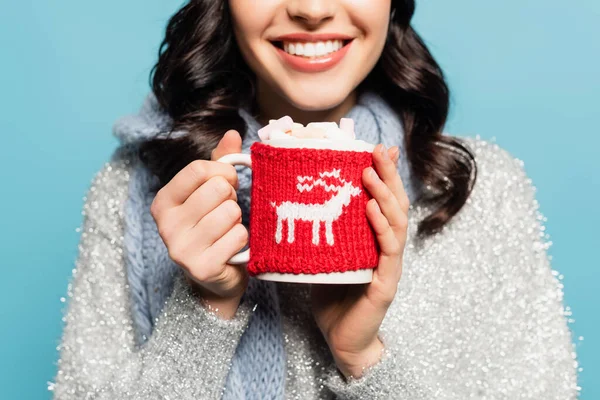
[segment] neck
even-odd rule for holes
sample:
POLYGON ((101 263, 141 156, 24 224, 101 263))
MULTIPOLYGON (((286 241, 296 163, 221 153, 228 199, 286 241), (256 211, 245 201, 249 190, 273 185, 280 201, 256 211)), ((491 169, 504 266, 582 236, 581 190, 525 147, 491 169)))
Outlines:
POLYGON ((269 120, 274 119, 278 119, 288 114, 294 121, 305 125, 311 122, 334 122, 338 123, 352 108, 356 103, 357 100, 356 91, 351 92, 349 96, 336 106, 332 108, 323 110, 303 110, 296 107, 291 104, 279 94, 270 89, 267 85, 259 81, 257 84, 257 93, 258 121, 262 126, 267 125, 269 120))

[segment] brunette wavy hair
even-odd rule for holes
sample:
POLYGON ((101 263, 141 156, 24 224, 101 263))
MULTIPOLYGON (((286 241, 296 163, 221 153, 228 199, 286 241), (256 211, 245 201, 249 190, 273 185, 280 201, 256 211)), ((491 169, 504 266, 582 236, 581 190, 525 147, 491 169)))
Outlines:
MULTIPOLYGON (((159 53, 159 58, 150 75, 151 85, 160 105, 173 119, 172 131, 181 130, 188 132, 184 137, 157 139, 147 142, 140 148, 140 157, 150 170, 157 175, 163 186, 186 165, 196 159, 210 159, 211 152, 228 129, 235 129, 242 134, 246 131, 245 123, 238 113, 238 107, 251 106, 254 96, 254 74, 243 60, 234 36, 228 1, 191 0, 169 19, 159 53)), ((442 134, 449 110, 449 90, 442 71, 419 36, 410 25, 415 8, 415 0, 393 0, 388 38, 379 61, 357 90, 372 90, 380 94, 398 114, 403 122, 407 152, 413 175, 427 186, 423 200, 431 206, 432 212, 418 224, 418 236, 434 235, 462 208, 470 194, 477 174, 474 156, 459 140, 442 134)))

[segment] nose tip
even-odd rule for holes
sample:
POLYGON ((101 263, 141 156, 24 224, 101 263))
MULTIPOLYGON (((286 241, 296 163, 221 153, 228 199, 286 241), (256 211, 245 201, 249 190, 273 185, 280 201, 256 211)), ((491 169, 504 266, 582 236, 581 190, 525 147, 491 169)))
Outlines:
POLYGON ((296 21, 310 25, 317 25, 333 18, 334 12, 333 1, 329 0, 299 0, 295 1, 291 1, 288 7, 288 14, 290 18, 296 21))

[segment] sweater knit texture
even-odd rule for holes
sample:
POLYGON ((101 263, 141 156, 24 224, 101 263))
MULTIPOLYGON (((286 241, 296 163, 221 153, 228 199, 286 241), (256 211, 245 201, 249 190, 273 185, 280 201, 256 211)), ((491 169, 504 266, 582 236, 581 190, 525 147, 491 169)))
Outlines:
MULTIPOLYGON (((129 204, 136 174, 142 171, 132 153, 121 147, 96 177, 86 197, 79 255, 67 292, 68 299, 56 378, 49 386, 56 399, 214 399, 229 398, 342 399, 397 399, 401 400, 466 399, 575 399, 578 394, 576 358, 563 301, 562 285, 550 265, 547 250, 549 245, 531 181, 524 172, 523 163, 496 145, 477 139, 465 138, 461 141, 474 152, 479 174, 471 196, 459 213, 436 235, 420 240, 416 234, 417 225, 432 209, 416 200, 411 202, 402 276, 397 293, 379 330, 386 350, 379 363, 367 369, 360 379, 345 380, 336 367, 324 338, 312 318, 309 286, 251 280, 247 295, 232 320, 222 320, 200 304, 178 269, 162 276, 173 277, 171 292, 153 306, 150 300, 160 276, 146 277, 140 288, 150 317, 151 334, 140 340, 140 324, 132 279, 130 253, 137 251, 138 264, 145 268, 148 255, 128 243, 127 226, 146 223, 143 215, 130 221, 129 204), (256 318, 274 321, 283 340, 285 389, 272 397, 259 394, 264 387, 278 384, 277 380, 247 384, 242 380, 248 366, 236 362, 236 357, 250 357, 266 349, 247 334, 256 318), (258 288, 262 295, 253 297, 258 288)), ((139 130, 153 136, 162 124, 154 119, 148 124, 138 124, 139 130)), ((140 120, 129 118, 130 127, 140 120)), ((405 185, 410 186, 410 181, 402 177, 405 185)))
MULTIPOLYGON (((158 181, 138 159, 135 163, 129 186, 129 191, 125 216, 125 255, 129 283, 131 288, 132 306, 138 344, 144 343, 152 333, 153 325, 173 289, 174 278, 179 268, 169 257, 167 249, 159 235, 157 227, 149 211, 158 181)), ((225 398, 242 399, 283 398, 285 379, 285 355, 275 283, 252 279, 242 301, 250 299, 259 306, 235 353, 225 392, 225 398)), ((415 200, 415 192, 404 147, 404 136, 400 119, 382 98, 373 93, 367 92, 360 95, 357 103, 345 117, 354 119, 356 137, 370 143, 383 143, 387 146, 397 145, 400 150, 399 171, 410 199, 415 200)), ((352 237, 352 232, 348 232, 345 252, 337 251, 337 258, 329 257, 328 261, 320 265, 314 262, 320 254, 308 254, 301 259, 303 265, 299 267, 289 261, 289 255, 276 258, 281 252, 272 251, 261 243, 255 246, 249 266, 250 273, 267 272, 268 266, 283 268, 280 272, 294 272, 293 267, 306 269, 296 272, 311 273, 326 272, 321 269, 329 265, 344 265, 344 259, 352 259, 350 253, 356 239, 371 240, 371 247, 355 246, 366 250, 352 255, 363 255, 353 259, 354 264, 345 263, 353 269, 376 267, 376 255, 372 234, 364 233, 360 238, 352 237)), ((129 116, 115 122, 114 133, 133 156, 138 145, 148 139, 165 136, 171 129, 170 117, 160 108, 152 92, 147 98, 138 115, 129 116)), ((248 228, 250 214, 252 173, 250 169, 241 167, 239 171, 238 201, 242 210, 243 222, 248 228)), ((243 152, 249 152, 251 146, 259 140, 258 135, 259 123, 246 109, 240 109, 240 115, 248 125, 242 143, 243 152)), ((355 221, 361 218, 366 221, 364 211, 365 201, 355 217, 355 221)), ((336 152, 338 157, 348 158, 351 153, 336 152)), ((361 172, 357 170, 354 176, 359 182, 361 172)), ((348 162, 352 168, 364 164, 348 162)), ((367 159, 362 155, 358 155, 357 160, 367 159)), ((256 241, 256 237, 251 236, 250 244, 256 241)), ((252 215, 255 220, 262 215, 252 215)), ((176 136, 186 134, 177 131, 176 136)), ((316 161, 314 157, 306 163, 316 161)), ((335 249, 345 246, 338 244, 335 249)), ((356 230, 355 235, 362 231, 356 230)))

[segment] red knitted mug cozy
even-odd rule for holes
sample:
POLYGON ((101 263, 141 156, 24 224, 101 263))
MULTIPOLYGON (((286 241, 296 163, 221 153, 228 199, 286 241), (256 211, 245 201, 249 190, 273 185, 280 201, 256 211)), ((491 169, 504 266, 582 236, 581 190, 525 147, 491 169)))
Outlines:
POLYGON ((250 258, 247 269, 251 276, 269 272, 301 274, 311 274, 352 271, 375 268, 378 260, 378 247, 374 233, 366 217, 366 204, 371 197, 362 184, 362 171, 373 164, 371 152, 330 150, 301 148, 280 148, 257 142, 251 146, 252 175, 250 230, 250 258))

